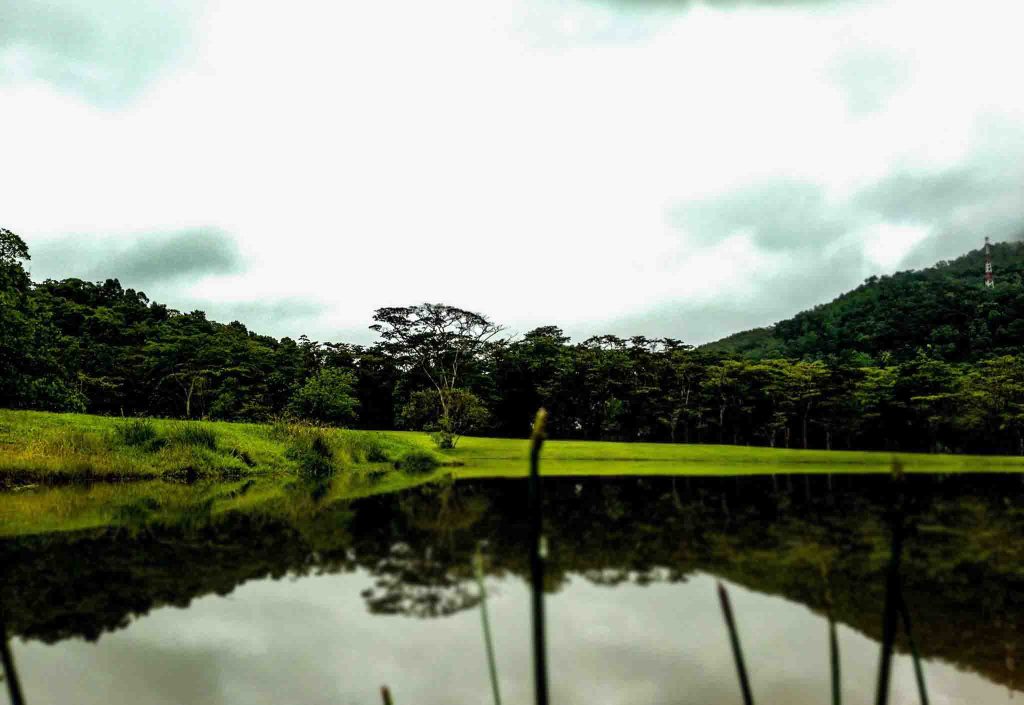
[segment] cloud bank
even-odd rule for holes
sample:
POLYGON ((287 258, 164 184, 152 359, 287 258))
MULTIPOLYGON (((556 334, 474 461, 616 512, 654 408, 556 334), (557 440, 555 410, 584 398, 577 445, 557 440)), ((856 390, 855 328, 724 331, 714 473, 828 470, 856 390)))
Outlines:
POLYGON ((188 52, 205 0, 15 0, 0 4, 0 81, 15 81, 33 78, 52 83, 59 89, 74 93, 102 105, 117 105, 136 96, 161 72, 171 67, 188 52))

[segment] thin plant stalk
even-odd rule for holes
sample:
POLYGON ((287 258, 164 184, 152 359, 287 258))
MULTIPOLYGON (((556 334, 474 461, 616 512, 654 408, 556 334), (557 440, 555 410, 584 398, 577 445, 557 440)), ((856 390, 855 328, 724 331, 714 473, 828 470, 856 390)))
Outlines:
POLYGON ((495 705, 501 705, 501 697, 496 663, 491 632, 487 604, 487 596, 484 577, 483 555, 478 551, 474 560, 475 573, 480 593, 481 618, 493 696, 495 705))
POLYGON ((544 441, 547 412, 543 408, 538 411, 531 438, 529 492, 531 581, 532 591, 532 618, 535 680, 535 696, 537 705, 549 705, 544 606, 544 580, 546 549, 542 523, 542 491, 539 473, 539 462, 541 449, 544 441))
POLYGON ((836 623, 833 612, 834 602, 831 589, 828 564, 824 564, 822 568, 822 575, 825 589, 824 598, 827 614, 829 638, 832 700, 833 705, 841 705, 842 698, 841 689, 840 655, 836 623))
POLYGON ((906 633, 912 656, 915 674, 919 695, 921 705, 929 705, 929 702, 922 664, 917 646, 913 636, 909 610, 901 590, 899 597, 899 610, 904 629, 906 633))
POLYGON ((7 638, 6 628, 1 618, 0 620, 0 662, 2 662, 2 666, 11 705, 24 705, 24 700, 12 653, 11 653, 7 638))
POLYGON ((745 705, 753 705, 754 701, 746 669, 741 646, 728 593, 723 584, 719 582, 718 591, 721 607, 728 629, 739 680, 745 705))
POLYGON ((830 651, 831 678, 832 688, 832 701, 833 705, 841 705, 842 700, 841 689, 841 681, 839 647, 836 624, 830 612, 828 620, 829 629, 830 651))
POLYGON ((893 651, 898 622, 898 607, 900 600, 900 566, 903 548, 904 500, 902 488, 902 469, 898 464, 894 464, 893 473, 893 486, 894 498, 892 514, 891 547, 891 558, 887 574, 885 603, 883 615, 883 632, 876 695, 876 705, 887 705, 888 701, 893 651))
POLYGON ((381 686, 381 694, 383 705, 393 705, 392 697, 389 688, 386 686, 381 686))

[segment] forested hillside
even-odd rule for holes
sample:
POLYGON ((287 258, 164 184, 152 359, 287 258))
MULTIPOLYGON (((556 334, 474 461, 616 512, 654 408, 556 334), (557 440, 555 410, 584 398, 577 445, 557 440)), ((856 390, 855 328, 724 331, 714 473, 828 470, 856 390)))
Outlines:
POLYGON ((981 252, 926 270, 873 279, 841 298, 764 331, 747 333, 698 350, 677 340, 598 336, 574 343, 557 326, 543 326, 513 339, 485 316, 438 303, 377 310, 372 323, 381 338, 373 346, 262 336, 239 322, 224 324, 208 320, 203 311, 179 312, 115 281, 89 282, 73 279, 33 283, 27 274, 28 248, 14 233, 0 229, 0 407, 229 420, 266 420, 282 417, 363 428, 432 430, 439 444, 452 444, 464 433, 524 437, 539 405, 551 411, 550 432, 556 438, 722 443, 799 447, 1024 453, 1024 289, 1021 285, 1024 248, 1019 244, 994 246, 997 285, 989 291, 982 286, 983 261, 981 252))
POLYGON ((950 262, 941 262, 925 270, 901 272, 890 276, 872 277, 856 289, 772 327, 743 332, 704 347, 708 351, 737 353, 755 360, 781 356, 814 358, 854 352, 878 359, 910 360, 924 347, 930 356, 950 362, 972 361, 993 355, 1016 354, 1024 343, 1024 289, 1021 285, 1024 272, 1024 242, 994 244, 991 249, 997 284, 990 290, 983 287, 984 253, 979 249, 950 262))

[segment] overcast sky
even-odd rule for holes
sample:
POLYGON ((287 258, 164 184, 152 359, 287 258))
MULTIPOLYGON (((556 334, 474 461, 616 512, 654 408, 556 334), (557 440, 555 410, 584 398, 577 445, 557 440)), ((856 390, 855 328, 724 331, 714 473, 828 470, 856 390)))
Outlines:
POLYGON ((578 338, 597 333, 667 335, 698 343, 783 318, 840 294, 872 274, 922 266, 977 248, 985 235, 1004 241, 1024 232, 1023 4, 1019 0, 757 1, 587 0, 447 0, 387 3, 256 3, 249 0, 12 0, 0 4, 0 225, 23 235, 33 252, 32 277, 118 278, 177 309, 204 308, 215 320, 239 319, 262 333, 367 342, 374 308, 436 300, 483 312, 519 331, 554 322, 578 338))

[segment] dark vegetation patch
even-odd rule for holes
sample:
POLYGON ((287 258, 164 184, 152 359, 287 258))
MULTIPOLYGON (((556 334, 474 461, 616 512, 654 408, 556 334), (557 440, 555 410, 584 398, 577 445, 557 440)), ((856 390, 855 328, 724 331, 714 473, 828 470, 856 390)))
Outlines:
POLYGON ((310 427, 293 434, 290 446, 286 451, 286 457, 298 463, 301 474, 311 477, 325 477, 334 473, 336 469, 334 459, 334 453, 324 432, 320 429, 310 427))
POLYGON ((227 451, 230 456, 237 459, 249 468, 253 468, 257 465, 256 461, 252 458, 250 454, 246 451, 237 447, 232 447, 227 451))
POLYGON ((420 450, 412 450, 402 456, 400 460, 395 462, 395 467, 409 474, 423 474, 431 472, 437 468, 440 464, 437 458, 432 454, 426 451, 420 450))
POLYGON ((217 450, 217 433, 211 428, 198 423, 186 423, 172 430, 169 441, 173 444, 207 449, 213 451, 217 450))

